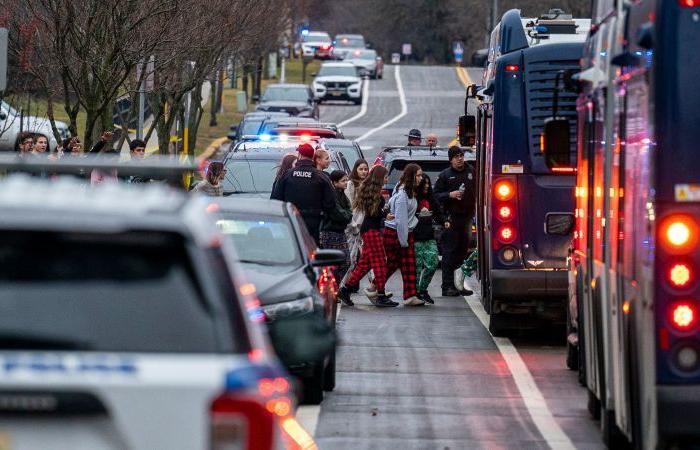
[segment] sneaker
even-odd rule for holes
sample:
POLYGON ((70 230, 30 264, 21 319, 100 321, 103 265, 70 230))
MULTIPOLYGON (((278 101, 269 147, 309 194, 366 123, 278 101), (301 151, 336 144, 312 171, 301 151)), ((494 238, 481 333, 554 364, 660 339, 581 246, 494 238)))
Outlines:
POLYGON ((426 292, 420 293, 419 292, 418 297, 426 303, 430 304, 434 304, 435 303, 427 291, 426 292))
POLYGON ((337 297, 343 305, 348 306, 354 306, 354 302, 351 300, 350 295, 350 290, 348 287, 344 286, 339 289, 339 290, 337 294, 337 297))
POLYGON ((375 306, 380 307, 394 307, 398 306, 398 303, 391 300, 384 295, 378 295, 375 301, 373 302, 375 306))
POLYGON ((404 306, 421 306, 425 304, 425 302, 417 297, 418 296, 412 296, 407 299, 404 299, 404 306))
MULTIPOLYGON (((372 285, 367 286, 369 287, 364 288, 364 292, 367 297, 371 301, 377 297, 378 293, 376 289, 377 288, 372 285)), ((386 291, 385 294, 386 297, 389 298, 393 297, 393 292, 389 291, 386 291)))

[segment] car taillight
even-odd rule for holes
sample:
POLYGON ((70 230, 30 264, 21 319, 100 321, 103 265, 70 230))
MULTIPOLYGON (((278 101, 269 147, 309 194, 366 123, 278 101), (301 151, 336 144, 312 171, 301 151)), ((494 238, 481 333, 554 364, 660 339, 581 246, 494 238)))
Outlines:
POLYGON ((696 7, 700 6, 700 0, 678 0, 678 2, 681 7, 690 8, 696 7))
POLYGON ((673 215, 663 220, 660 227, 660 240, 665 250, 672 254, 685 253, 694 248, 698 242, 698 228, 695 222, 690 216, 682 215, 673 215))
POLYGON ((510 181, 506 180, 501 180, 496 183, 494 189, 494 193, 497 199, 503 201, 508 201, 512 199, 515 194, 515 190, 514 186, 510 181))
POLYGON ((505 67, 505 71, 508 72, 518 72, 520 69, 518 65, 514 64, 507 64, 505 67))
POLYGON ((250 398, 242 398, 234 394, 224 393, 213 401, 210 408, 210 419, 211 427, 210 431, 211 441, 210 447, 212 450, 239 449, 253 450, 262 449, 267 450, 272 449, 276 432, 276 418, 274 414, 267 410, 259 400, 250 398))
POLYGON ((337 294, 337 281, 330 267, 326 267, 322 269, 322 270, 318 278, 317 286, 318 290, 321 295, 331 294, 333 296, 337 294))
POLYGON ((691 301, 680 301, 672 304, 669 309, 669 321, 676 330, 681 331, 688 331, 695 327, 698 321, 698 313, 696 304, 691 301))

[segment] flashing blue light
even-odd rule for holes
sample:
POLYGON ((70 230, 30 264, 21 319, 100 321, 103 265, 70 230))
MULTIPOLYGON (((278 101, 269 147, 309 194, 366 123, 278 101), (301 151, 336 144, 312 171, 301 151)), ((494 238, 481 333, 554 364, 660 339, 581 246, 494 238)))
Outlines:
POLYGON ((261 134, 259 137, 261 141, 267 142, 271 141, 272 136, 270 134, 264 133, 266 134, 261 134))
POLYGON ((542 34, 547 34, 549 31, 547 27, 542 25, 539 25, 535 27, 536 32, 542 34))
POLYGON ((306 28, 305 28, 301 30, 301 34, 304 36, 307 36, 309 34, 309 30, 306 28))
POLYGON ((225 379, 225 386, 226 390, 238 390, 257 387, 257 384, 260 379, 267 378, 273 378, 283 376, 283 373, 269 366, 261 365, 256 364, 235 369, 227 373, 225 379))

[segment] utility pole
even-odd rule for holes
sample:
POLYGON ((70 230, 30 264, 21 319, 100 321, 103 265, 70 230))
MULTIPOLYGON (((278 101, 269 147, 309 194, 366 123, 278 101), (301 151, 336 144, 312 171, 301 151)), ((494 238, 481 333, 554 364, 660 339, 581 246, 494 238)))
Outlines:
POLYGON ((494 28, 495 27, 498 20, 498 0, 492 0, 492 2, 490 20, 489 34, 494 28))

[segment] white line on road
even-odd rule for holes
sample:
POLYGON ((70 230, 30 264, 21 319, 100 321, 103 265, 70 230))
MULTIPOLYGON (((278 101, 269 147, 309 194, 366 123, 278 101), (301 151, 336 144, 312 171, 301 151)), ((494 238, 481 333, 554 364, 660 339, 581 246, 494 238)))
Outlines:
POLYGON ((368 79, 363 81, 363 99, 360 112, 354 116, 338 124, 338 127, 342 128, 352 122, 362 117, 366 114, 368 107, 369 95, 369 87, 370 83, 368 79))
POLYGON ((394 72, 401 105, 401 112, 396 116, 386 122, 375 128, 371 129, 367 132, 354 140, 359 142, 369 137, 375 133, 391 125, 399 120, 407 114, 407 107, 405 94, 400 76, 400 67, 401 66, 397 65, 394 72))
MULTIPOLYGON (((532 375, 513 344, 508 338, 494 337, 493 338, 511 373, 527 409, 535 425, 551 449, 575 449, 574 445, 555 420, 541 392, 537 386, 532 375)), ((465 298, 466 302, 478 318, 484 327, 488 328, 488 316, 480 302, 473 297, 465 298)))

